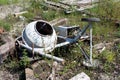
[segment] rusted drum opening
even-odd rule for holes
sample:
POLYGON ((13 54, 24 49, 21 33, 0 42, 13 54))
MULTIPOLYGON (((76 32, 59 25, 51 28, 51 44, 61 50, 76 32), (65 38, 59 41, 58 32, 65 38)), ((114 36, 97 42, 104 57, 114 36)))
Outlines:
POLYGON ((41 34, 46 35, 51 35, 53 33, 53 29, 52 29, 51 25, 45 22, 41 22, 39 21, 37 22, 35 27, 37 31, 41 34))

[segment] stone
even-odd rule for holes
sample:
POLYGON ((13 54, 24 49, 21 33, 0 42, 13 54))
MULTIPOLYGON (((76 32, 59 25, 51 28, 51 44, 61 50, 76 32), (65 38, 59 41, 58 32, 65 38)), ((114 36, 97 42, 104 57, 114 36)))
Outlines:
POLYGON ((33 76, 34 74, 32 69, 28 68, 26 68, 25 71, 26 75, 33 76))
POLYGON ((34 76, 34 73, 32 69, 28 68, 26 68, 25 71, 26 80, 40 80, 34 76))
POLYGON ((68 80, 90 80, 90 77, 86 74, 84 72, 80 72, 82 73, 78 74, 70 79, 68 80))

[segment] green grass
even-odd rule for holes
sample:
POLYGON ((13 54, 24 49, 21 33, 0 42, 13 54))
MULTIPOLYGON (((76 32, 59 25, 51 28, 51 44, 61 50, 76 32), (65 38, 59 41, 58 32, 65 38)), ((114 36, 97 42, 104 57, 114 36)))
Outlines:
POLYGON ((6 31, 10 31, 11 27, 11 24, 4 22, 6 21, 0 20, 0 27, 6 30, 6 31))
POLYGON ((119 12, 120 14, 120 9, 119 11, 120 6, 119 8, 120 2, 114 2, 114 0, 99 0, 102 2, 100 3, 95 7, 89 10, 91 11, 91 12, 96 14, 99 16, 97 17, 104 18, 108 18, 117 19, 115 20, 120 19, 119 12))
POLYGON ((9 4, 16 3, 20 0, 0 0, 0 5, 4 5, 9 4))

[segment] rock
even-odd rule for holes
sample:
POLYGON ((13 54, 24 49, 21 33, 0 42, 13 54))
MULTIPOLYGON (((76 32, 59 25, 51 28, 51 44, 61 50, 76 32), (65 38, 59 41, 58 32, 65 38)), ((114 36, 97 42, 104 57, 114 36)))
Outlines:
POLYGON ((52 69, 51 68, 50 63, 49 65, 46 61, 42 60, 40 61, 39 61, 33 64, 32 66, 35 78, 36 77, 40 79, 38 80, 47 80, 47 78, 48 78, 50 74, 52 69))
POLYGON ((105 44, 104 43, 100 43, 95 45, 92 47, 100 53, 105 50, 105 44))
POLYGON ((2 19, 6 18, 9 14, 13 14, 17 12, 20 12, 23 8, 17 5, 7 5, 3 6, 0 6, 0 11, 1 9, 0 15, 0 19, 2 19))
POLYGON ((104 73, 100 73, 98 77, 98 80, 120 80, 120 78, 117 76, 108 75, 104 73))
POLYGON ((32 69, 28 68, 26 68, 25 71, 26 75, 33 76, 34 74, 32 69))
POLYGON ((79 74, 78 74, 70 79, 68 80, 90 80, 90 77, 86 74, 83 72, 79 74))
POLYGON ((107 47, 107 49, 111 49, 111 48, 113 44, 114 43, 111 42, 107 43, 100 43, 93 46, 93 47, 98 53, 102 53, 107 47))
POLYGON ((1 35, 4 31, 4 29, 0 28, 0 33, 1 35))
POLYGON ((28 68, 26 68, 25 71, 26 80, 40 80, 34 76, 34 73, 32 69, 28 68))
POLYGON ((92 65, 89 61, 83 61, 83 65, 87 67, 99 67, 100 65, 100 61, 97 59, 93 59, 92 61, 92 65))
POLYGON ((0 70, 0 80, 19 80, 19 75, 17 74, 12 74, 9 72, 4 70, 0 70))
POLYGON ((6 43, 0 46, 0 63, 1 63, 6 59, 9 54, 8 55, 9 51, 11 55, 13 53, 11 53, 15 48, 15 43, 13 38, 8 35, 4 35, 3 37, 2 35, 2 40, 6 43))
POLYGON ((110 77, 106 74, 100 74, 98 78, 98 80, 110 80, 110 77))

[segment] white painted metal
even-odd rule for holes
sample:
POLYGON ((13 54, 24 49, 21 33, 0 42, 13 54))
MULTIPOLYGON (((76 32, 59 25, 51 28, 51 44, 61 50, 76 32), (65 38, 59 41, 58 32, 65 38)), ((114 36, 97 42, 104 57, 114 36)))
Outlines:
MULTIPOLYGON (((48 50, 53 50, 49 47, 46 49, 45 50, 44 52, 44 49, 44 48, 34 48, 34 52, 39 53, 39 54, 48 58, 50 58, 59 62, 64 62, 64 59, 51 55, 46 53, 48 52, 45 53, 45 51, 46 51, 50 52, 52 52, 48 50)), ((31 51, 32 51, 32 48, 23 44, 18 41, 17 41, 19 44, 21 46, 31 51)))
POLYGON ((23 31, 22 36, 24 43, 29 46, 32 47, 33 43, 35 47, 38 48, 45 48, 49 47, 54 48, 54 47, 56 44, 57 40, 57 36, 55 31, 51 25, 47 22, 42 20, 38 20, 40 21, 36 21, 29 23, 23 31), (48 34, 42 34, 39 32, 38 31, 36 28, 37 25, 39 29, 40 27, 41 29, 41 26, 36 24, 41 22, 42 23, 44 23, 42 26, 44 30, 44 25, 48 25, 48 27, 52 28, 52 33, 47 35, 48 34))
POLYGON ((92 43, 92 28, 90 28, 90 63, 93 64, 92 61, 92 46, 93 48, 92 43))

